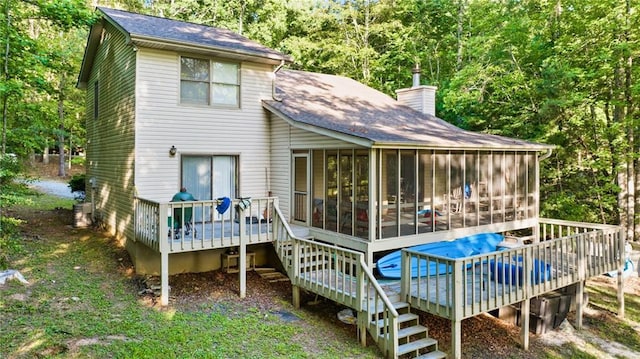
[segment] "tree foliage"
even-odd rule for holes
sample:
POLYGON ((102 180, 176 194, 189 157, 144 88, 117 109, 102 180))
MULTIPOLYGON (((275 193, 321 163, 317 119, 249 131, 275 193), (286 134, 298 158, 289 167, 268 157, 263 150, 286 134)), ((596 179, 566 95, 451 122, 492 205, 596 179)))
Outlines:
MULTIPOLYGON (((640 239, 640 195, 640 167, 638 163, 638 83, 639 67, 634 64, 640 54, 638 35, 640 8, 630 0, 515 0, 493 1, 471 0, 213 0, 125 0, 121 1, 94 1, 92 5, 108 6, 230 29, 293 56, 294 68, 349 76, 394 96, 395 90, 411 85, 411 70, 416 63, 422 67, 423 83, 438 86, 437 110, 440 117, 463 128, 557 145, 553 155, 542 163, 541 174, 542 215, 567 219, 624 224, 631 238, 640 239)), ((0 22, 3 42, 9 44, 8 69, 0 87, 0 95, 21 101, 8 101, 11 130, 6 142, 14 149, 16 145, 26 149, 41 148, 61 132, 82 134, 82 125, 72 118, 59 119, 58 100, 62 99, 67 114, 82 113, 82 99, 70 88, 84 44, 83 34, 91 20, 90 8, 78 0, 51 1, 43 0, 5 0, 0 22), (33 37, 33 21, 37 21, 41 34, 33 37), (11 14, 13 26, 7 26, 7 14, 11 14)))

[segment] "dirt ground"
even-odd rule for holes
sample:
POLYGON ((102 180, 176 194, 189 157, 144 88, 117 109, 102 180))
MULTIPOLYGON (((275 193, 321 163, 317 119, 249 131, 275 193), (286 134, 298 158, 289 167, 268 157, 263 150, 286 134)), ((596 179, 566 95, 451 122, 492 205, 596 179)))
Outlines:
MULTIPOLYGON (((551 352, 565 358, 561 347, 566 344, 588 343, 600 347, 600 352, 593 354, 599 358, 615 357, 622 358, 639 358, 640 353, 600 338, 597 332, 592 332, 588 323, 596 321, 616 322, 615 314, 601 308, 591 306, 586 310, 584 331, 577 331, 573 327, 575 313, 570 313, 568 319, 558 328, 541 335, 530 334, 530 348, 526 352, 519 346, 520 328, 488 315, 482 315, 462 321, 462 346, 465 358, 541 358, 551 352)), ((241 307, 245 306, 273 311, 275 307, 287 310, 283 303, 291 303, 291 287, 290 282, 270 283, 262 279, 254 272, 249 272, 247 280, 247 298, 238 300, 239 293, 237 274, 227 274, 216 271, 204 273, 175 275, 170 278, 171 291, 170 306, 183 309, 196 308, 213 300, 222 303, 234 303, 241 307)), ((356 338, 355 326, 345 325, 337 319, 337 313, 344 308, 330 301, 307 294, 303 302, 303 309, 330 322, 335 326, 333 334, 338 333, 356 338)), ((451 326, 450 321, 424 313, 421 317, 421 322, 429 328, 429 335, 438 340, 440 351, 449 351, 451 341, 451 326)), ((597 277, 594 283, 615 293, 616 282, 613 278, 597 277)), ((640 280, 636 277, 627 279, 626 291, 640 297, 640 280)), ((156 305, 156 297, 149 295, 146 300, 149 305, 156 305)), ((640 325, 636 325, 636 332, 640 336, 640 325)))
POLYGON ((67 162, 65 169, 65 176, 63 177, 58 176, 59 170, 59 165, 58 163, 59 159, 58 155, 49 155, 49 164, 44 164, 42 160, 42 156, 38 156, 34 159, 23 163, 28 175, 36 177, 39 177, 57 180, 70 179, 73 175, 85 173, 85 168, 81 165, 72 165, 70 169, 67 162))

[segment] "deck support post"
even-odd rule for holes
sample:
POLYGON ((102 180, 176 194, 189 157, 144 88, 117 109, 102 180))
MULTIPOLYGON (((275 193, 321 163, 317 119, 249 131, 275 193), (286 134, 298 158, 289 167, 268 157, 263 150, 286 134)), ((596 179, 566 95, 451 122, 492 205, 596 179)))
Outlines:
POLYGON ((238 210, 239 229, 240 233, 239 240, 239 253, 238 264, 239 274, 240 294, 240 298, 246 298, 246 278, 247 266, 246 243, 245 244, 246 236, 246 221, 243 217, 243 210, 238 210))
POLYGON ((581 330, 583 324, 584 302, 584 293, 585 281, 578 281, 576 284, 576 293, 575 291, 576 299, 576 321, 575 325, 576 329, 581 330))
MULTIPOLYGON (((521 301, 521 307, 520 320, 521 324, 520 333, 520 344, 524 350, 528 350, 529 344, 530 311, 530 304, 532 280, 531 275, 522 275, 522 281, 523 297, 523 301, 521 301)), ((524 258, 522 273, 533 273, 535 267, 533 253, 531 249, 525 249, 523 254, 524 258)))
MULTIPOLYGON (((451 338, 452 342, 451 345, 452 355, 454 359, 461 359, 462 353, 461 340, 462 332, 461 327, 463 308, 464 304, 454 299, 452 303, 453 307, 453 310, 451 322, 451 338)), ((462 298, 464 286, 463 279, 463 268, 462 261, 456 260, 453 266, 453 289, 454 293, 453 298, 462 298)), ((407 256, 405 265, 403 269, 408 272, 402 274, 408 274, 408 278, 411 278, 410 269, 410 256, 407 256)))
POLYGON ((620 263, 617 274, 617 297, 619 306, 618 311, 618 318, 624 318, 625 316, 624 283, 623 272, 624 271, 627 257, 626 248, 626 232, 620 230, 618 240, 619 250, 620 256, 619 254, 620 263))
POLYGON ((521 314, 520 320, 521 324, 520 335, 520 343, 522 347, 525 351, 528 350, 529 344, 529 338, 530 316, 530 299, 528 298, 521 302, 521 314))
POLYGON ((300 287, 296 285, 292 285, 292 303, 294 307, 294 308, 299 309, 301 305, 300 291, 300 287))
POLYGON ((169 233, 169 227, 164 215, 170 212, 169 206, 166 204, 161 204, 159 207, 158 218, 160 230, 158 236, 160 256, 160 271, 161 285, 160 306, 167 306, 169 297, 169 279, 168 281, 169 273, 169 242, 170 238, 167 238, 166 233, 169 233))
POLYGON ((161 251, 160 255, 161 257, 161 287, 160 306, 168 306, 169 290, 169 283, 168 279, 169 275, 169 269, 168 258, 169 256, 167 251, 161 251))
POLYGON ((357 328, 359 340, 362 347, 366 347, 367 329, 367 315, 366 311, 358 311, 357 314, 357 324, 358 328, 357 328))
POLYGON ((451 338, 452 342, 451 344, 452 358, 457 359, 461 359, 462 355, 461 342, 461 320, 451 320, 451 338))
POLYGON ((624 280, 622 272, 622 270, 618 270, 617 285, 617 295, 619 307, 618 308, 618 317, 620 318, 624 318, 625 316, 625 310, 624 289, 624 280))

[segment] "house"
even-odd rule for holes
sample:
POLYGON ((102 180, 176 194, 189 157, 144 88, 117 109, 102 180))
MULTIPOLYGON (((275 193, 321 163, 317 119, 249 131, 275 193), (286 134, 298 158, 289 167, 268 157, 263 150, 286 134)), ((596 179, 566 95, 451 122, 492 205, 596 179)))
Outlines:
MULTIPOLYGON (((521 303, 523 329, 529 327, 529 299, 573 285, 579 304, 586 278, 620 268, 624 241, 620 228, 539 218, 539 162, 550 155, 552 147, 521 140, 464 131, 435 117, 435 87, 420 85, 419 71, 415 71, 412 88, 397 90, 397 100, 350 79, 339 76, 284 69, 292 58, 226 30, 105 8, 96 9, 101 19, 91 28, 77 85, 87 90, 87 172, 94 219, 123 241, 139 273, 161 274, 163 305, 168 303, 169 273, 207 271, 230 267, 231 260, 236 262, 242 297, 246 288, 246 270, 267 264, 282 266, 294 285, 294 304, 300 305, 300 290, 312 291, 357 310, 359 339, 373 338, 388 357, 429 352, 442 356, 413 311, 426 311, 452 320, 452 357, 460 357, 461 320, 514 303, 521 303), (503 251, 456 259, 436 257, 403 249, 414 245, 453 239, 487 232, 513 235, 529 242, 503 251), (387 292, 374 277, 375 261, 381 254, 402 248, 402 276, 397 294, 387 292), (440 262, 449 271, 412 277, 408 269, 412 263, 440 262), (186 186, 198 201, 169 202, 175 192, 186 186), (547 263, 549 276, 536 281, 521 273, 537 272, 540 261, 547 263), (495 269, 508 267, 517 278, 498 276, 495 269)), ((522 346, 528 346, 527 330, 522 330, 522 346)))

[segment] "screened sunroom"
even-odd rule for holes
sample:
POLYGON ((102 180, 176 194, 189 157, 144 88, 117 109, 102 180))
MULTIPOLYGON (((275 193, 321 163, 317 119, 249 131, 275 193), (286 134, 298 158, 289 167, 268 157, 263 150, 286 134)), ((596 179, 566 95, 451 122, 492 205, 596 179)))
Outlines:
POLYGON ((519 151, 402 149, 343 149, 339 150, 309 150, 311 163, 310 172, 312 200, 308 201, 301 197, 303 192, 296 193, 295 206, 312 206, 307 209, 295 208, 293 213, 311 213, 311 223, 313 227, 373 241, 382 239, 472 227, 500 224, 505 229, 520 228, 525 220, 537 216, 538 201, 537 192, 537 152, 519 151))
POLYGON ((435 87, 418 85, 397 91, 398 100, 344 77, 287 70, 278 74, 276 99, 263 104, 273 115, 273 139, 279 146, 273 160, 284 162, 284 156, 291 156, 290 220, 307 228, 313 238, 369 253, 434 241, 453 239, 470 234, 484 232, 501 232, 537 227, 538 205, 538 171, 539 155, 551 150, 552 146, 499 136, 466 131, 435 117, 435 87))

